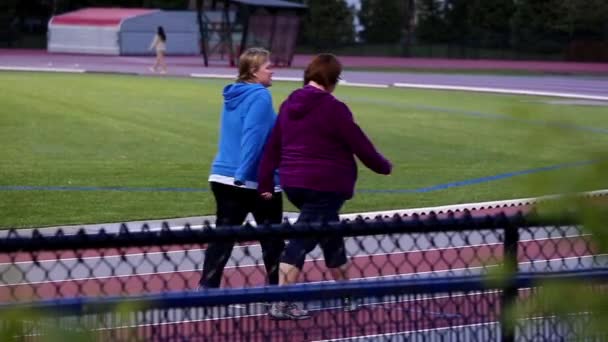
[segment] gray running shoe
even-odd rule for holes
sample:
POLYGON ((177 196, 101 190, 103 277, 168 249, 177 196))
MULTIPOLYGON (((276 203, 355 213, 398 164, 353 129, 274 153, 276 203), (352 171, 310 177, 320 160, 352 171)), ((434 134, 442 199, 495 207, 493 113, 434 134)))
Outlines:
POLYGON ((358 301, 352 298, 348 297, 344 297, 342 300, 342 307, 343 311, 348 312, 353 312, 359 310, 361 307, 358 302, 358 301))
POLYGON ((312 318, 307 310, 299 308, 295 303, 277 302, 273 303, 268 312, 269 316, 274 319, 283 320, 300 320, 312 318))

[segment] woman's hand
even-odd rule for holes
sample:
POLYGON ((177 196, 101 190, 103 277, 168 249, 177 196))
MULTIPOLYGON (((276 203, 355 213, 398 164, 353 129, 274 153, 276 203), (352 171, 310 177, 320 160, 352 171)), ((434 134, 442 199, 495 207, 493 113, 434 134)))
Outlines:
POLYGON ((273 194, 269 192, 265 192, 261 194, 261 196, 263 199, 268 200, 272 199, 273 195, 273 194))

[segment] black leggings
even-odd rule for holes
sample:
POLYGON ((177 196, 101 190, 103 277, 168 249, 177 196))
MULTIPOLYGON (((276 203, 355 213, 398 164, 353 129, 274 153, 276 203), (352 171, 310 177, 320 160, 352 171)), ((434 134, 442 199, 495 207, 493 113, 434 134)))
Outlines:
MULTIPOLYGON (((215 198, 217 207, 216 216, 216 227, 242 225, 248 213, 252 213, 257 223, 281 223, 283 215, 281 193, 274 193, 272 200, 263 200, 256 190, 243 188, 214 182, 210 182, 211 188, 215 198)), ((199 283, 201 287, 210 288, 218 288, 221 282, 223 270, 229 259, 234 246, 234 242, 216 242, 208 245, 205 254, 201 279, 199 283)), ((278 271, 279 258, 285 246, 283 239, 265 239, 260 241, 264 263, 267 272, 268 284, 278 285, 278 271)))
MULTIPOLYGON (((288 198, 300 211, 298 222, 339 221, 339 211, 345 201, 345 196, 336 193, 297 188, 283 188, 288 198)), ((294 266, 301 270, 305 260, 306 254, 313 250, 318 243, 323 252, 327 268, 337 268, 347 263, 344 241, 342 237, 329 237, 321 239, 314 238, 306 239, 294 239, 290 240, 281 258, 281 262, 294 266)))

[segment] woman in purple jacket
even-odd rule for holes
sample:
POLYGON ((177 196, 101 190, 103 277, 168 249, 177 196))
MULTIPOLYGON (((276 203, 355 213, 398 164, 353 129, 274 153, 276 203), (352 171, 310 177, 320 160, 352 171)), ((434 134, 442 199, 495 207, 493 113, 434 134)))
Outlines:
MULTIPOLYGON (((280 184, 288 198, 300 211, 299 222, 339 221, 339 211, 346 200, 352 198, 357 175, 355 155, 370 169, 379 174, 390 175, 392 164, 376 151, 375 147, 355 122, 349 108, 331 94, 337 85, 343 67, 333 54, 320 54, 313 59, 304 72, 304 87, 294 91, 282 105, 277 120, 265 149, 260 166, 258 190, 265 199, 272 199, 274 170, 279 169, 280 184)), ((347 280, 347 259, 343 238, 311 239, 292 239, 282 254, 280 268, 280 285, 296 283, 303 266, 306 254, 320 244, 326 264, 335 280, 347 280)), ((270 316, 277 319, 305 319, 310 317, 307 311, 291 303, 280 302, 273 304, 269 312, 270 316)), ((344 308, 353 308, 352 302, 344 308)))

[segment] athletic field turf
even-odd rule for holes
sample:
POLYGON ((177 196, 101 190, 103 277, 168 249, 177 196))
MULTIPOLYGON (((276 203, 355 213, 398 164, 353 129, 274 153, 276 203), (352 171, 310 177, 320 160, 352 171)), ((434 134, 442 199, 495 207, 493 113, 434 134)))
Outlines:
MULTIPOLYGON (((51 74, 2 72, 0 79, 0 227, 30 227, 177 217, 213 214, 213 200, 206 181, 216 146, 222 88, 228 80, 212 80, 101 75, 51 74)), ((518 198, 566 191, 608 188, 605 157, 608 150, 608 107, 564 103, 563 99, 453 92, 339 87, 335 94, 351 107, 358 122, 380 149, 395 164, 393 176, 378 176, 361 167, 357 194, 342 212, 371 211, 518 198)), ((277 83, 271 88, 276 108, 299 83, 277 83)))

